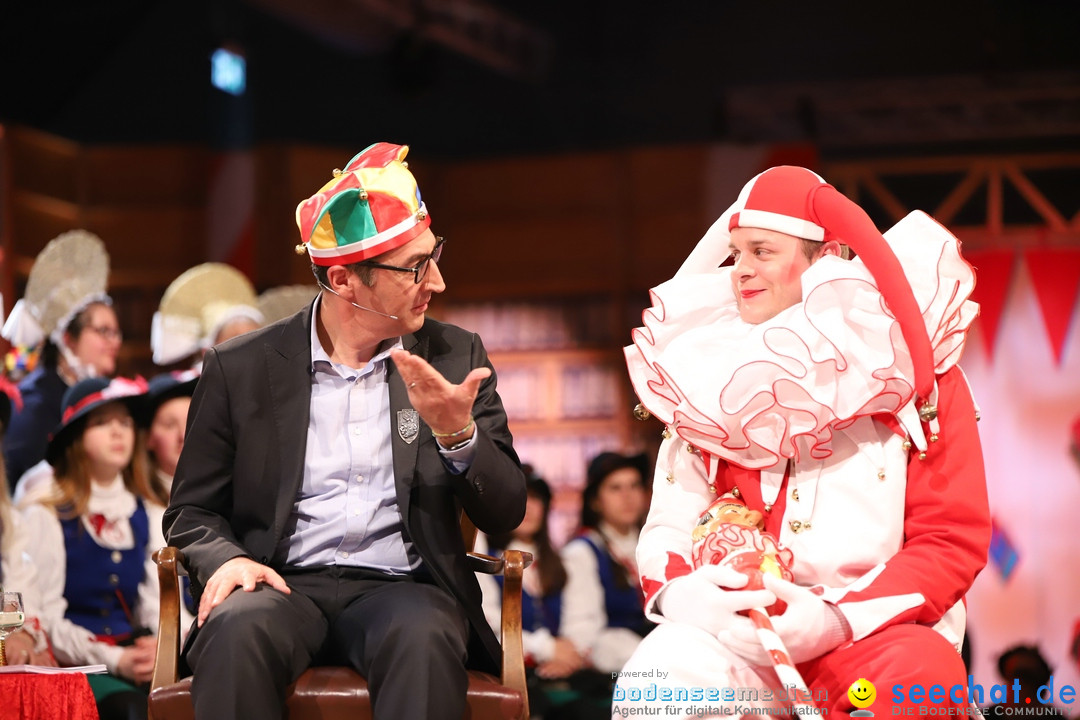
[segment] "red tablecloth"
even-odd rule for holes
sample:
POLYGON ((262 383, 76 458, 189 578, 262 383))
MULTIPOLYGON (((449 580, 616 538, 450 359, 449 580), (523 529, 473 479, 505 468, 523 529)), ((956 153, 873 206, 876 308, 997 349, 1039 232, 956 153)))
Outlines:
POLYGON ((99 720, 93 695, 85 675, 80 673, 46 674, 24 673, 0 674, 0 720, 99 720))

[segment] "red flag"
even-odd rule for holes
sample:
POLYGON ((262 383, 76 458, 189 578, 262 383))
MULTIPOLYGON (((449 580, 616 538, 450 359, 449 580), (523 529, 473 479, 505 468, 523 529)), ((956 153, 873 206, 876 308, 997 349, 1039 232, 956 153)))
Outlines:
POLYGON ((1055 248, 1051 249, 1033 249, 1025 251, 1025 260, 1031 278, 1054 354, 1055 361, 1060 364, 1063 348, 1080 286, 1080 249, 1055 248))
POLYGON ((989 361, 993 361, 995 342, 1008 293, 1010 289, 1015 268, 1015 251, 1011 249, 964 252, 964 257, 976 269, 976 284, 971 298, 980 305, 979 320, 984 347, 989 361))

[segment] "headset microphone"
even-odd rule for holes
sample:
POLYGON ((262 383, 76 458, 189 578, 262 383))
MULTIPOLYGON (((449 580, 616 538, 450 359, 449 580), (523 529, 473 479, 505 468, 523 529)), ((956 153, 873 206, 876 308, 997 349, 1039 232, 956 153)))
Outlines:
POLYGON ((398 321, 398 316, 385 313, 366 307, 357 304, 344 298, 338 293, 317 279, 317 284, 323 289, 337 296, 346 302, 359 309, 374 313, 381 316, 398 321))

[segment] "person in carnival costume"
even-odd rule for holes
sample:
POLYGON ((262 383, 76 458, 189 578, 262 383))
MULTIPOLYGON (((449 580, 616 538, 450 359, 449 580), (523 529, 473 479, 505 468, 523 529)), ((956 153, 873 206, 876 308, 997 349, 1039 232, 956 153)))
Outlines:
POLYGON ((166 290, 152 319, 151 336, 152 359, 156 365, 167 366, 186 360, 196 369, 201 365, 202 357, 208 348, 237 336, 261 327, 266 321, 257 306, 257 298, 252 284, 243 273, 229 265, 215 262, 207 262, 189 269, 176 278, 166 290))
POLYGON ((104 664, 109 675, 88 675, 102 719, 147 717, 146 685, 153 670, 159 596, 153 553, 165 544, 159 527, 163 509, 152 500, 145 474, 145 460, 137 440, 136 419, 141 413, 147 385, 141 378, 92 378, 78 382, 64 395, 62 420, 49 442, 47 458, 55 474, 25 494, 20 503, 31 540, 28 550, 37 567, 44 601, 43 621, 60 665, 104 664))
MULTIPOLYGON (((699 710, 679 689, 699 688, 720 713, 734 708, 717 690, 755 691, 737 705, 782 707, 769 660, 745 611, 787 603, 771 623, 811 689, 824 691, 828 714, 844 716, 853 709, 846 691, 860 677, 882 688, 965 684, 967 679, 959 653, 965 622, 964 596, 987 559, 991 527, 975 406, 958 361, 977 306, 969 300, 975 277, 952 235, 927 215, 915 211, 882 236, 862 209, 804 167, 774 167, 755 177, 703 238, 674 278, 653 290, 654 302, 625 352, 631 379, 642 404, 666 425, 654 476, 653 503, 636 552, 648 616, 659 624, 628 661, 614 693, 616 711, 653 703, 685 715, 699 710), (694 570, 692 528, 717 497, 729 492, 763 517, 765 529, 793 552, 792 582, 766 575, 762 589, 746 589, 747 577, 730 567, 708 564, 694 570), (632 674, 652 667, 669 673, 659 689, 632 674), (845 244, 859 256, 843 260, 845 244)), ((909 694, 894 708, 893 693, 880 692, 873 711, 885 715, 916 713, 909 694)), ((951 695, 941 705, 963 713, 968 699, 951 695)))
MULTIPOLYGON (((122 341, 118 320, 106 290, 109 271, 109 258, 101 239, 85 230, 75 230, 63 234, 49 242, 36 258, 27 282, 25 294, 16 304, 3 327, 2 334, 19 352, 33 351, 41 353, 35 367, 19 383, 24 407, 13 415, 5 440, 4 457, 8 475, 17 486, 25 473, 44 459, 49 435, 60 422, 61 401, 66 390, 80 380, 93 377, 111 377, 116 371, 116 361, 122 341)), ((47 475, 47 468, 42 464, 38 469, 43 471, 32 475, 47 475)))
POLYGON ((525 510, 525 483, 484 346, 476 334, 426 318, 429 301, 446 287, 438 264, 444 245, 430 230, 431 217, 404 162, 408 147, 378 142, 357 155, 312 197, 300 203, 295 217, 321 293, 300 313, 207 350, 165 519, 166 538, 185 554, 198 607, 197 624, 188 637, 184 657, 193 672, 191 691, 196 718, 280 718, 286 688, 316 659, 350 665, 367 678, 375 718, 461 719, 465 710, 468 666, 497 672, 501 649, 484 616, 476 576, 467 570, 459 522, 462 509, 483 533, 507 532, 518 525, 525 510))

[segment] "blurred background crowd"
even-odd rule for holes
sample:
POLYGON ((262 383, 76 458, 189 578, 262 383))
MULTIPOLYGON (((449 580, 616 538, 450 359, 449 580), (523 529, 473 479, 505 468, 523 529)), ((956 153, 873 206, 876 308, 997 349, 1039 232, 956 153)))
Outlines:
POLYGON ((485 539, 492 550, 528 547, 539 559, 527 576, 527 640, 539 713, 588 716, 607 689, 600 677, 647 628, 633 610, 633 541, 647 504, 659 424, 636 420, 620 351, 648 302, 648 289, 666 279, 747 178, 779 162, 810 166, 868 210, 883 230, 916 207, 929 212, 959 237, 977 273, 981 315, 962 363, 977 400, 995 530, 990 562, 968 597, 970 662, 975 681, 989 686, 1019 665, 1052 668, 1058 684, 1080 685, 1078 540, 1069 532, 1080 497, 1080 342, 1076 327, 1080 266, 1080 9, 1075 3, 925 2, 868 11, 864 4, 685 2, 496 3, 489 0, 343 0, 85 4, 58 0, 0 9, 0 276, 5 324, 4 461, 9 489, 0 493, 4 588, 22 590, 38 623, 12 652, 65 664, 105 663, 118 683, 94 690, 120 707, 145 679, 156 592, 145 562, 155 545, 203 349, 295 311, 315 297, 308 263, 295 255, 294 206, 355 152, 377 140, 405 143, 438 232, 450 240, 441 267, 450 282, 431 314, 479 332, 492 353, 519 454, 532 468, 529 515, 512 537, 485 539))

